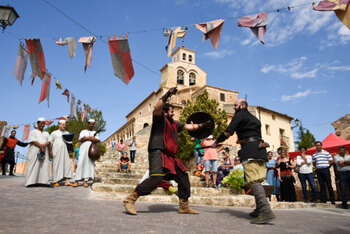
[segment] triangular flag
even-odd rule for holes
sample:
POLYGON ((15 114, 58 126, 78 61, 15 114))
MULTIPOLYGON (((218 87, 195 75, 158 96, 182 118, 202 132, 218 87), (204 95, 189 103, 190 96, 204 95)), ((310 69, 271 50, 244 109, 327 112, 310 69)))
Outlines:
POLYGON ((217 50, 217 49, 219 42, 224 21, 223 19, 219 19, 217 20, 204 23, 196 24, 195 25, 196 28, 204 33, 203 40, 203 41, 208 39, 209 37, 215 50, 217 50))
POLYGON ((96 37, 83 37, 79 38, 78 42, 83 44, 83 47, 86 59, 84 69, 85 73, 88 66, 89 68, 91 64, 92 54, 93 45, 96 39, 96 37))
POLYGON ((339 20, 349 29, 350 29, 350 8, 349 6, 350 0, 322 0, 316 7, 314 3, 313 9, 317 11, 335 11, 336 14, 339 20))
POLYGON ((44 78, 42 86, 41 93, 39 101, 40 104, 46 97, 48 104, 49 107, 49 103, 50 87, 51 75, 52 74, 46 73, 44 78))
POLYGON ((26 141, 28 139, 30 127, 30 124, 25 124, 23 133, 22 137, 22 141, 26 141))
POLYGON ((253 15, 241 17, 238 21, 238 26, 241 27, 250 27, 250 28, 255 35, 259 40, 261 42, 264 44, 264 36, 266 32, 267 20, 267 13, 265 12, 263 13, 261 13, 253 15))
POLYGON ((38 76, 42 79, 44 79, 44 78, 46 71, 45 59, 43 49, 41 44, 40 39, 26 39, 27 52, 28 52, 32 70, 32 73, 38 76))

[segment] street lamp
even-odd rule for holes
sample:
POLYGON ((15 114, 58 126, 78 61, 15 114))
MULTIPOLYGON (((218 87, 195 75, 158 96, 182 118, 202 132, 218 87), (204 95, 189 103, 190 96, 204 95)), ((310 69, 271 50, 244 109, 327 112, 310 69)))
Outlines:
POLYGON ((3 33, 7 26, 11 26, 16 20, 19 16, 13 7, 9 6, 1 6, 0 4, 0 25, 3 29, 3 33))
POLYGON ((295 126, 290 127, 293 129, 298 126, 300 125, 300 120, 299 119, 295 119, 294 122, 295 126))

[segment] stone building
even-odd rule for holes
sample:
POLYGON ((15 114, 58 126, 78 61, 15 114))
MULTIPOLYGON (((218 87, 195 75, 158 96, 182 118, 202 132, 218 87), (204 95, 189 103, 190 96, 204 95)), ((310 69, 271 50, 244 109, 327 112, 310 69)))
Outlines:
MULTIPOLYGON (((178 47, 172 54, 172 61, 161 68, 161 79, 159 89, 150 94, 126 116, 126 123, 105 140, 107 147, 111 147, 111 141, 114 137, 117 142, 121 139, 126 139, 136 134, 136 133, 152 123, 152 112, 159 98, 162 97, 169 88, 177 86, 179 91, 171 98, 170 103, 174 105, 175 109, 175 119, 178 119, 182 109, 184 108, 187 100, 195 101, 196 97, 206 90, 209 94, 209 98, 214 99, 219 102, 219 108, 224 109, 228 117, 228 123, 232 119, 234 112, 233 105, 238 95, 237 91, 220 88, 207 85, 207 73, 195 64, 195 51, 182 47, 178 47)), ((270 150, 275 150, 282 145, 294 150, 293 134, 291 128, 291 120, 294 118, 260 106, 250 106, 248 110, 257 117, 262 122, 262 136, 271 146, 270 150)), ((235 135, 228 139, 226 143, 235 146, 237 139, 235 135)))
POLYGON ((350 140, 350 114, 347 114, 345 115, 334 122, 333 121, 332 125, 335 129, 335 134, 338 136, 342 137, 343 139, 350 140))

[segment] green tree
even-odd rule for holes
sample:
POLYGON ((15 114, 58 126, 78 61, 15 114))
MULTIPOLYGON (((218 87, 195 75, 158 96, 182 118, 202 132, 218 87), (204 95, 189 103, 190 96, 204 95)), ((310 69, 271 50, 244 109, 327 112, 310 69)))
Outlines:
MULTIPOLYGON (((215 128, 212 134, 216 139, 226 128, 227 126, 227 116, 225 111, 218 108, 219 104, 215 99, 209 99, 208 91, 205 91, 197 97, 195 102, 187 101, 186 106, 182 111, 180 115, 180 121, 185 122, 190 115, 196 112, 200 111, 205 112, 210 114, 214 120, 215 124, 215 128)), ((178 155, 179 159, 188 161, 194 156, 193 152, 195 145, 187 131, 182 131, 179 135, 179 150, 178 155)))
MULTIPOLYGON (((73 144, 74 148, 75 144, 79 142, 79 135, 81 131, 88 128, 87 119, 84 119, 84 121, 73 119, 66 121, 66 130, 71 133, 74 133, 73 144)), ((94 130, 102 132, 106 131, 105 126, 106 126, 106 122, 103 118, 102 113, 103 112, 98 110, 94 109, 93 109, 91 113, 89 114, 89 118, 95 119, 95 123, 94 130)), ((58 125, 53 125, 45 129, 47 131, 50 133, 58 129, 58 125)), ((106 146, 101 142, 98 144, 102 155, 106 152, 106 146)), ((80 111, 78 109, 77 113, 79 117, 80 115, 80 111)))
POLYGON ((316 141, 315 137, 314 136, 309 130, 305 128, 301 125, 300 124, 297 134, 297 141, 295 142, 298 148, 299 151, 300 147, 304 147, 309 148, 313 147, 316 141))

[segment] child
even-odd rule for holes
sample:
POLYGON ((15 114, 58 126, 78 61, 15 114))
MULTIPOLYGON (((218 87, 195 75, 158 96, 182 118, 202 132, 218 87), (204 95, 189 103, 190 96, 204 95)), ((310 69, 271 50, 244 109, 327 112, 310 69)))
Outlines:
POLYGON ((118 170, 120 173, 122 169, 126 169, 126 172, 129 173, 130 171, 131 164, 129 158, 127 156, 127 152, 124 151, 122 154, 122 157, 120 159, 118 163, 118 170))
POLYGON ((202 177, 204 174, 204 162, 203 158, 201 158, 199 163, 196 167, 196 172, 195 170, 194 175, 198 177, 202 177))

